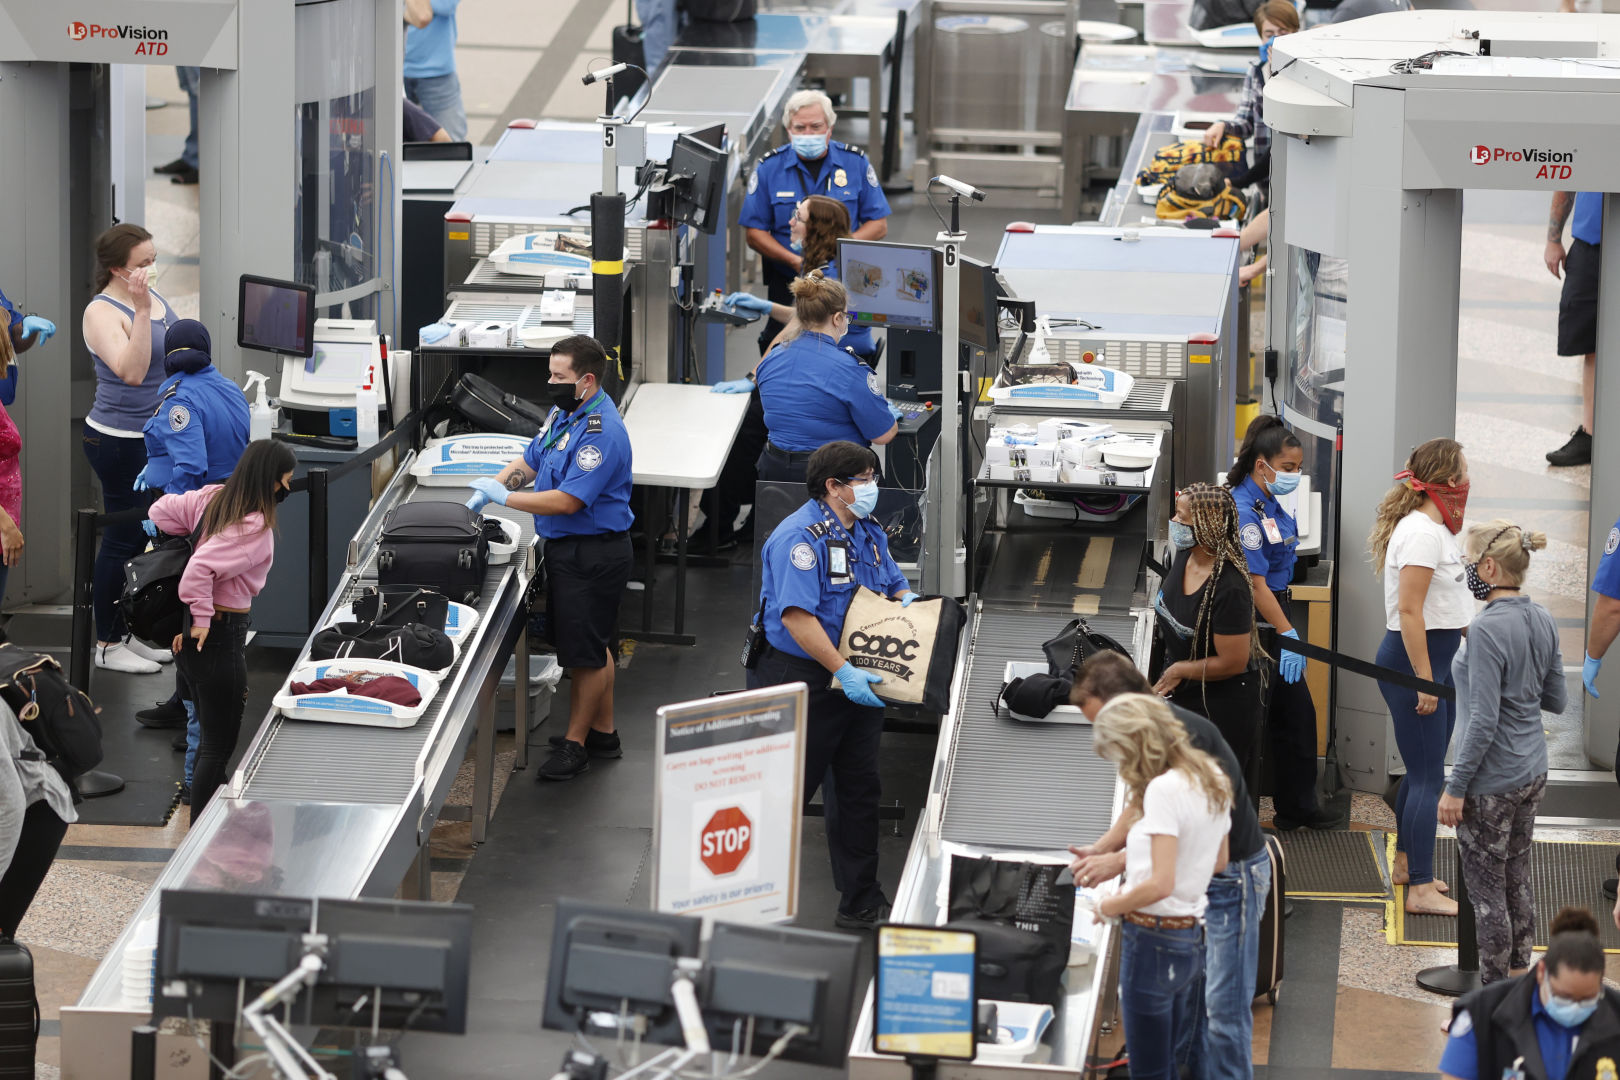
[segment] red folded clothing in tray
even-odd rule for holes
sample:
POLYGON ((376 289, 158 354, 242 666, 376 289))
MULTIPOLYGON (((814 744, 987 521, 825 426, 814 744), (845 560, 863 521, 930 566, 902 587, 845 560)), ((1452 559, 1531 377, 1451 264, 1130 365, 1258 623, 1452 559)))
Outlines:
POLYGON ((291 683, 289 689, 292 695, 301 695, 345 691, 351 695, 368 697, 407 707, 416 707, 422 700, 419 690, 407 679, 399 676, 358 672, 349 675, 329 677, 306 683, 291 683))

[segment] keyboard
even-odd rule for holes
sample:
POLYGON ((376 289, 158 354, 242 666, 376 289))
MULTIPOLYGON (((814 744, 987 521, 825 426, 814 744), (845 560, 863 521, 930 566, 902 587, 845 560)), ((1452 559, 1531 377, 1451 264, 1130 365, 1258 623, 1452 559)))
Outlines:
POLYGON ((899 434, 913 434, 919 431, 938 411, 932 402, 898 400, 890 398, 889 402, 893 407, 901 412, 902 416, 897 421, 899 434))

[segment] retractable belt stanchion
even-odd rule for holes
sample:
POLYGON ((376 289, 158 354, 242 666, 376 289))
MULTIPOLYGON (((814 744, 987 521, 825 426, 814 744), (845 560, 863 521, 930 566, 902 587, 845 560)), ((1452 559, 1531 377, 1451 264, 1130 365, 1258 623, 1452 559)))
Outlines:
POLYGON ((1454 897, 1458 904, 1458 958, 1456 963, 1423 969, 1416 976, 1417 985, 1428 991, 1449 996, 1460 996, 1482 985, 1479 969, 1475 916, 1467 891, 1465 875, 1461 872, 1461 862, 1459 854, 1458 873, 1454 875, 1454 897))

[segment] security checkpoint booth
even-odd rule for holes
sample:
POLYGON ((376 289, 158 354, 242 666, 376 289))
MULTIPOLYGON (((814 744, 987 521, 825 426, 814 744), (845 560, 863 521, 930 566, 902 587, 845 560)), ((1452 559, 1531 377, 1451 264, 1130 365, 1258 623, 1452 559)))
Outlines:
MULTIPOLYGON (((1456 435, 1467 450, 1468 432, 1455 432, 1461 240, 1464 190, 1574 191, 1611 189, 1620 170, 1620 17, 1470 11, 1424 11, 1379 15, 1279 38, 1272 46, 1264 115, 1274 131, 1269 342, 1282 359, 1275 387, 1277 406, 1306 446, 1306 467, 1323 490, 1342 482, 1342 519, 1329 525, 1343 581, 1361 586, 1367 573, 1365 545, 1377 504, 1412 448, 1431 437, 1456 435), (1334 478, 1333 442, 1342 424, 1344 475, 1334 478)), ((1338 682, 1336 748, 1346 781, 1358 790, 1383 791, 1400 767, 1390 719, 1376 682, 1346 675, 1338 682)), ((1596 404, 1598 416, 1620 416, 1620 262, 1612 243, 1604 259, 1596 404)), ((1601 421, 1594 441, 1588 546, 1593 567, 1620 507, 1620 433, 1601 421)), ((1381 588, 1343 587, 1334 616, 1342 651, 1369 657, 1386 628, 1381 588)), ((1570 817, 1612 816, 1613 780, 1606 772, 1554 774, 1542 813, 1570 817)), ((1584 747, 1594 766, 1611 767, 1620 725, 1620 699, 1585 700, 1584 747)), ((1620 236, 1620 200, 1604 198, 1605 228, 1620 236)))

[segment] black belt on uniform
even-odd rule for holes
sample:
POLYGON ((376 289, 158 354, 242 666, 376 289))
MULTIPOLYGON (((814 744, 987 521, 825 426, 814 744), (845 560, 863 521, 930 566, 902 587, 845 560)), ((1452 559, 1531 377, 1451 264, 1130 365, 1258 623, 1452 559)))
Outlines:
POLYGON ((807 462, 812 453, 811 451, 799 452, 784 450, 768 440, 765 445, 765 451, 772 456, 789 463, 807 462))
POLYGON ((808 665, 820 670, 825 670, 821 663, 812 658, 802 657, 779 649, 767 642, 763 656, 767 658, 777 658, 788 664, 808 665))
POLYGON ((1279 590, 1271 590, 1273 595, 1281 605, 1291 602, 1292 598, 1291 593, 1291 588, 1286 587, 1279 590))
POLYGON ((569 540, 590 541, 613 541, 623 539, 627 539, 629 535, 628 531, 622 530, 621 531, 607 532, 595 534, 568 534, 559 537, 548 539, 546 543, 556 543, 569 540))

